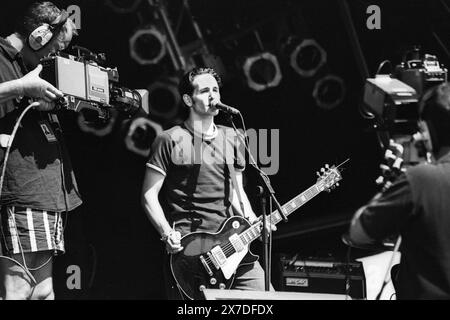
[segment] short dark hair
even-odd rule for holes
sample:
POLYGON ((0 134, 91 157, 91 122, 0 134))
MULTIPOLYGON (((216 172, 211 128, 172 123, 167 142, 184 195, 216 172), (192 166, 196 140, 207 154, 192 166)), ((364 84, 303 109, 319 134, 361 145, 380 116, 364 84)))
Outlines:
POLYGON ((435 151, 442 146, 450 146, 450 83, 447 82, 437 85, 427 90, 423 96, 419 105, 419 111, 421 119, 427 121, 431 136, 434 150, 435 151))
POLYGON ((195 77, 204 74, 209 74, 213 76, 216 80, 219 86, 219 88, 222 84, 222 82, 220 77, 213 68, 207 68, 201 67, 199 68, 195 68, 190 71, 185 73, 181 79, 179 83, 178 90, 180 95, 182 96, 185 94, 189 94, 187 95, 191 96, 194 90, 193 81, 195 77))
POLYGON ((44 2, 36 2, 27 7, 24 12, 18 20, 16 24, 15 31, 23 37, 25 38, 29 36, 31 32, 44 23, 51 24, 61 15, 62 11, 55 5, 52 2, 46 1, 44 2))

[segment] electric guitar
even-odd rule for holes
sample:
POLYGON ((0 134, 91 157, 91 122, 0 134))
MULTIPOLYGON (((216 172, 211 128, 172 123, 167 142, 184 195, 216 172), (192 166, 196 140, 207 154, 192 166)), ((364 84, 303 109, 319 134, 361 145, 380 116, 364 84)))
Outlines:
MULTIPOLYGON (((239 265, 252 263, 258 260, 258 256, 252 254, 249 248, 250 243, 260 236, 263 224, 261 219, 252 225, 241 216, 234 216, 227 219, 216 233, 202 232, 195 232, 185 235, 181 240, 182 251, 170 256, 170 265, 172 274, 182 293, 189 299, 204 299, 203 290, 207 288, 216 289, 229 289, 234 281, 235 272, 239 265)), ((342 178, 338 167, 325 165, 321 170, 322 174, 318 173, 319 177, 315 184, 282 206, 285 216, 289 215, 323 191, 329 191, 336 186, 342 178)), ((284 219, 276 209, 266 219, 274 225, 284 219)))

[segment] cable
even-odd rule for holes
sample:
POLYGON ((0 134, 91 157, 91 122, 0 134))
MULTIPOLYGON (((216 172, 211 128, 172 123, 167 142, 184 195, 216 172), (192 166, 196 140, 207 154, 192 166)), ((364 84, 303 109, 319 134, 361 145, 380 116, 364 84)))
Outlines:
POLYGON ((389 63, 390 68, 390 72, 389 74, 393 73, 392 72, 392 64, 390 60, 385 60, 380 63, 376 72, 375 75, 379 75, 381 73, 379 73, 386 63, 389 63))
MULTIPOLYGON (((4 179, 6 171, 6 167, 13 141, 16 135, 18 129, 23 118, 28 111, 32 108, 39 106, 39 102, 33 102, 24 109, 17 120, 15 124, 12 132, 9 138, 3 164, 2 172, 0 178, 0 198, 1 198, 4 179)), ((23 261, 23 265, 16 260, 6 256, 0 256, 0 258, 4 258, 8 260, 12 261, 21 267, 30 278, 36 286, 37 282, 33 275, 29 271, 36 271, 42 268, 48 264, 53 258, 52 256, 45 262, 41 265, 35 268, 28 268, 25 258, 24 253, 20 239, 18 236, 18 240, 23 261)), ((60 153, 61 161, 61 168, 62 166, 62 157, 59 144, 58 145, 58 149, 60 153)), ((64 193, 65 198, 66 208, 67 213, 67 197, 64 193)), ((62 173, 63 189, 64 187, 64 176, 62 173)), ((63 231, 65 227, 64 225, 63 231)))
POLYGON ((239 134, 239 130, 236 127, 232 119, 232 117, 230 117, 230 121, 234 129, 238 136, 239 137, 244 140, 244 146, 249 155, 249 164, 253 166, 256 170, 264 175, 266 175, 257 165, 257 164, 251 153, 251 151, 248 146, 249 145, 248 138, 247 133, 246 135, 247 130, 246 129, 245 122, 241 113, 239 111, 239 115, 242 123, 244 133, 243 135, 239 134))
POLYGON ((30 109, 39 105, 39 103, 37 102, 33 102, 25 108, 23 112, 20 115, 14 127, 10 137, 8 141, 7 147, 4 158, 2 172, 0 178, 0 197, 1 199, 3 183, 6 170, 6 165, 9 155, 13 140, 15 136, 21 121, 24 116, 30 109))
POLYGON ((88 282, 88 286, 90 290, 91 289, 93 285, 95 279, 97 266, 97 257, 95 247, 91 244, 89 244, 90 249, 91 248, 93 263, 92 268, 92 272, 88 282))
MULTIPOLYGON (((249 155, 249 163, 263 176, 267 177, 266 173, 261 170, 258 166, 256 161, 253 157, 249 148, 249 144, 247 132, 244 119, 241 113, 239 111, 238 115, 239 114, 243 128, 244 133, 242 136, 239 132, 234 123, 231 114, 229 118, 232 125, 238 137, 242 140, 244 140, 244 146, 249 155)), ((268 253, 266 258, 268 261, 264 262, 268 268, 267 272, 268 272, 269 276, 271 272, 271 260, 272 236, 272 232, 270 231, 269 241, 268 246, 268 253)), ((270 212, 272 209, 272 198, 270 198, 270 212)), ((267 216, 271 218, 271 212, 267 216)), ((272 223, 272 218, 268 222, 272 223)), ((264 232, 268 232, 265 229, 264 232)), ((268 279, 270 280, 270 275, 268 279)))
MULTIPOLYGON (((358 111, 361 116, 365 119, 371 120, 375 119, 375 115, 372 111, 371 113, 366 107, 365 109, 364 102, 360 101, 358 105, 358 111)), ((383 60, 379 65, 375 74, 375 76, 379 75, 381 70, 387 62, 388 64, 389 62, 390 70, 390 75, 392 72, 392 64, 390 60, 383 60)))
POLYGON ((388 264, 384 280, 379 292, 376 297, 375 300, 380 300, 382 292, 389 281, 390 275, 389 277, 390 272, 390 268, 391 268, 395 257, 396 251, 397 253, 401 243, 401 235, 399 235, 396 241, 391 257, 389 264, 388 264))
POLYGON ((351 249, 351 248, 352 247, 348 246, 346 257, 345 277, 345 300, 348 300, 349 295, 350 297, 350 292, 351 286, 349 269, 350 265, 351 249))
MULTIPOLYGON (((5 154, 2 171, 0 178, 0 199, 1 199, 3 184, 6 171, 6 167, 12 144, 20 124, 22 120, 25 115, 30 109, 35 107, 39 105, 39 102, 34 102, 29 105, 23 110, 14 126, 13 130, 7 144, 7 148, 5 154)), ((27 266, 24 254, 20 240, 18 236, 19 244, 23 261, 23 265, 16 260, 6 256, 0 255, 0 257, 11 261, 15 263, 21 267, 30 278, 35 285, 38 284, 36 280, 29 270, 31 270, 27 266)))
MULTIPOLYGON (((64 198, 65 208, 65 221, 64 221, 62 233, 64 234, 68 221, 68 209, 67 192, 65 183, 64 168, 64 163, 63 152, 62 152, 60 143, 58 141, 57 146, 60 159, 60 168, 61 180, 64 198)), ((53 118, 53 122, 56 126, 55 130, 58 134, 58 138, 64 143, 64 139, 61 127, 60 128, 59 122, 57 118, 53 118)))
POLYGON ((31 268, 27 267, 27 269, 32 271, 36 271, 42 268, 46 265, 52 260, 53 256, 50 256, 50 258, 48 260, 38 267, 34 268, 31 268))

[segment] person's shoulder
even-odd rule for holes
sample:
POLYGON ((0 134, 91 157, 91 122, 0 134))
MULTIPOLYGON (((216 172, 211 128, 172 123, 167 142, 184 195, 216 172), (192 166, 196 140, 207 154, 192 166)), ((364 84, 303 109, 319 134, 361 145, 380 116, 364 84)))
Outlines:
POLYGON ((235 129, 231 127, 223 125, 216 125, 218 131, 222 133, 224 136, 229 137, 233 137, 237 135, 235 129))
POLYGON ((221 131, 228 130, 233 130, 233 128, 225 125, 219 124, 216 125, 216 126, 218 130, 223 130, 221 131))
POLYGON ((441 172, 440 167, 443 165, 439 163, 434 164, 426 163, 422 163, 424 164, 419 164, 414 166, 407 169, 406 174, 408 180, 417 180, 423 182, 427 180, 434 180, 439 177, 441 176, 441 172))
POLYGON ((163 131, 158 135, 158 139, 163 140, 171 141, 175 141, 179 139, 180 137, 189 136, 190 134, 188 130, 182 126, 180 125, 176 125, 163 131))
POLYGON ((176 125, 174 126, 173 126, 163 131, 162 134, 169 135, 169 137, 172 133, 177 132, 181 132, 186 130, 180 125, 176 125))
POLYGON ((3 60, 5 59, 12 60, 14 57, 18 52, 5 38, 1 37, 0 38, 0 55, 3 60))

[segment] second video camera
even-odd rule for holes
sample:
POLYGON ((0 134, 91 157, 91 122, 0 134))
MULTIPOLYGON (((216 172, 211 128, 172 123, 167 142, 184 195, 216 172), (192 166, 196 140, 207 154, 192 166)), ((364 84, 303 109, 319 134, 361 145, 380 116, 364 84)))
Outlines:
POLYGON ((387 150, 390 146, 392 140, 396 143, 402 145, 404 149, 404 159, 406 165, 414 165, 423 161, 428 156, 422 151, 427 149, 418 146, 417 142, 426 142, 422 137, 423 129, 420 122, 419 107, 423 94, 430 88, 447 81, 447 69, 438 61, 437 57, 429 54, 421 55, 420 50, 417 46, 405 54, 401 63, 389 74, 378 74, 373 78, 366 79, 362 109, 363 116, 371 119, 376 132, 382 149, 387 150))

